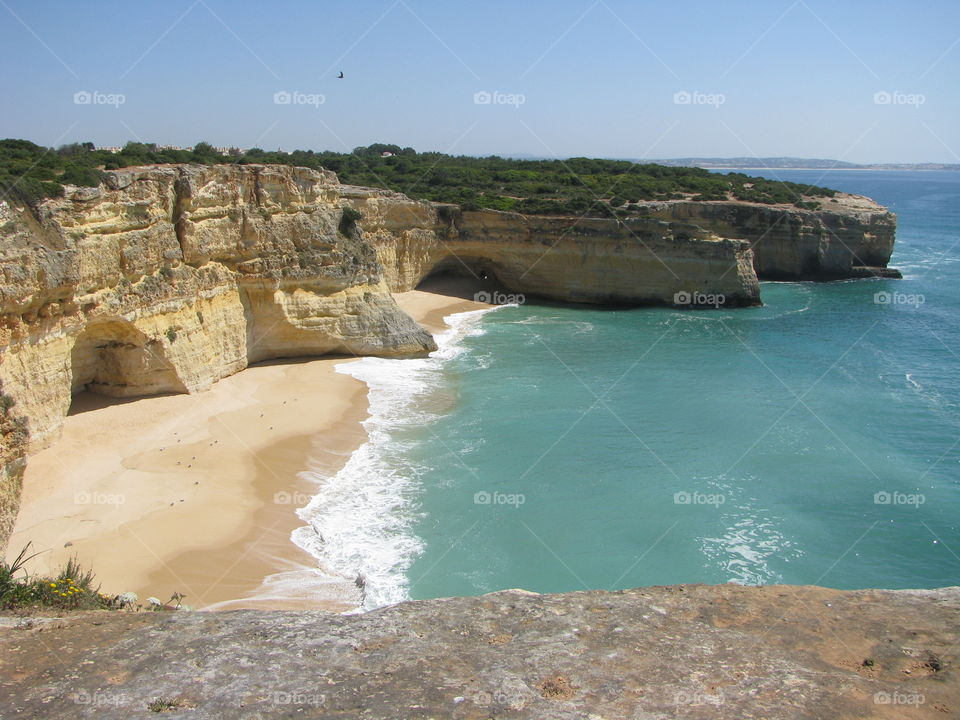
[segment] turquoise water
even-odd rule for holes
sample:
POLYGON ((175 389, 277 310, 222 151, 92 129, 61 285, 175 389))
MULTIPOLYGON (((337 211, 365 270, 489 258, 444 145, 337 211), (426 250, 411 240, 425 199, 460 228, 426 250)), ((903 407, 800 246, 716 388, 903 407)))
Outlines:
POLYGON ((413 370, 401 361, 374 361, 366 372, 394 388, 391 420, 371 418, 380 432, 378 461, 347 470, 358 485, 395 488, 364 523, 382 544, 375 554, 347 550, 338 561, 374 576, 371 605, 409 597, 472 595, 515 586, 543 592, 700 582, 819 584, 839 588, 944 586, 960 580, 960 173, 784 171, 768 175, 872 196, 898 213, 900 222, 893 265, 904 270, 905 280, 763 284, 763 308, 691 312, 662 309, 595 309, 525 305, 459 319, 442 355, 413 370), (889 304, 874 302, 879 291, 900 294, 889 304))

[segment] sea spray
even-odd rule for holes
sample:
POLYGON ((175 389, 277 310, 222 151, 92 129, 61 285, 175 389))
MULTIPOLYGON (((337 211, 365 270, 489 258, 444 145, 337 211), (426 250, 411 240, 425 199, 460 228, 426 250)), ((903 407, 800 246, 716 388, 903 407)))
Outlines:
POLYGON ((443 366, 464 352, 463 338, 483 334, 480 318, 498 307, 449 315, 444 320, 450 327, 435 338, 439 349, 423 359, 366 358, 337 365, 336 371, 364 381, 368 386, 369 417, 363 422, 369 440, 354 452, 343 468, 331 478, 311 469, 302 476, 318 485, 311 502, 296 512, 307 524, 291 533, 293 541, 316 558, 321 571, 356 583, 364 610, 397 603, 408 598, 407 570, 424 546, 411 529, 417 517, 420 468, 406 456, 411 444, 403 439, 405 429, 421 427, 435 419, 438 412, 426 400, 444 386, 443 366))

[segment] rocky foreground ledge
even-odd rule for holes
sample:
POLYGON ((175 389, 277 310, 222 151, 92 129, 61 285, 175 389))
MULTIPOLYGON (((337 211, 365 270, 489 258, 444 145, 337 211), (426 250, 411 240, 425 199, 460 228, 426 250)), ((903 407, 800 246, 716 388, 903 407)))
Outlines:
POLYGON ((55 619, 3 618, 0 639, 0 718, 147 718, 159 712, 170 718, 611 718, 947 718, 960 713, 957 655, 960 651, 960 589, 843 591, 797 586, 742 587, 693 585, 551 595, 506 591, 482 597, 409 602, 362 615, 340 616, 317 612, 141 613, 83 613, 55 619))

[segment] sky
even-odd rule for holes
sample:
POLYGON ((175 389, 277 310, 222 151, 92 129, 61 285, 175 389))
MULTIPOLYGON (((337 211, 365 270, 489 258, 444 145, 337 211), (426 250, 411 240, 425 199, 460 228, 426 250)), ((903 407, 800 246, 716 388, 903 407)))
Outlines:
POLYGON ((269 0, 85 0, 0 0, 0 99, 0 137, 25 138, 46 146, 88 140, 99 146, 121 145, 130 140, 188 146, 202 140, 221 146, 347 151, 375 141, 466 155, 584 156, 651 159, 675 157, 789 156, 840 159, 850 162, 960 162, 960 3, 955 0, 803 0, 644 2, 625 0, 549 0, 462 2, 458 0, 269 0))

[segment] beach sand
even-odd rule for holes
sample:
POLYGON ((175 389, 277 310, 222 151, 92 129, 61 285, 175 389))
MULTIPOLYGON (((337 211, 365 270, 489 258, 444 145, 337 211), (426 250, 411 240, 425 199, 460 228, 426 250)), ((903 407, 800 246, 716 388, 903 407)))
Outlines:
MULTIPOLYGON (((350 358, 275 361, 252 366, 200 393, 119 401, 86 393, 77 396, 59 441, 29 458, 19 515, 7 551, 12 557, 29 541, 36 556, 27 567, 34 572, 53 573, 71 556, 95 571, 104 593, 132 592, 166 601, 175 591, 185 595, 184 603, 196 608, 311 608, 344 611, 356 606, 360 595, 353 582, 321 575, 314 559, 291 542, 290 532, 303 524, 295 510, 308 502, 316 486, 298 475, 309 469, 330 477, 367 438, 360 422, 367 416, 366 385, 333 369, 350 358)), ((476 288, 460 281, 440 280, 426 288, 394 296, 405 311, 434 333, 444 330, 443 316, 486 307, 471 299, 476 288)))

